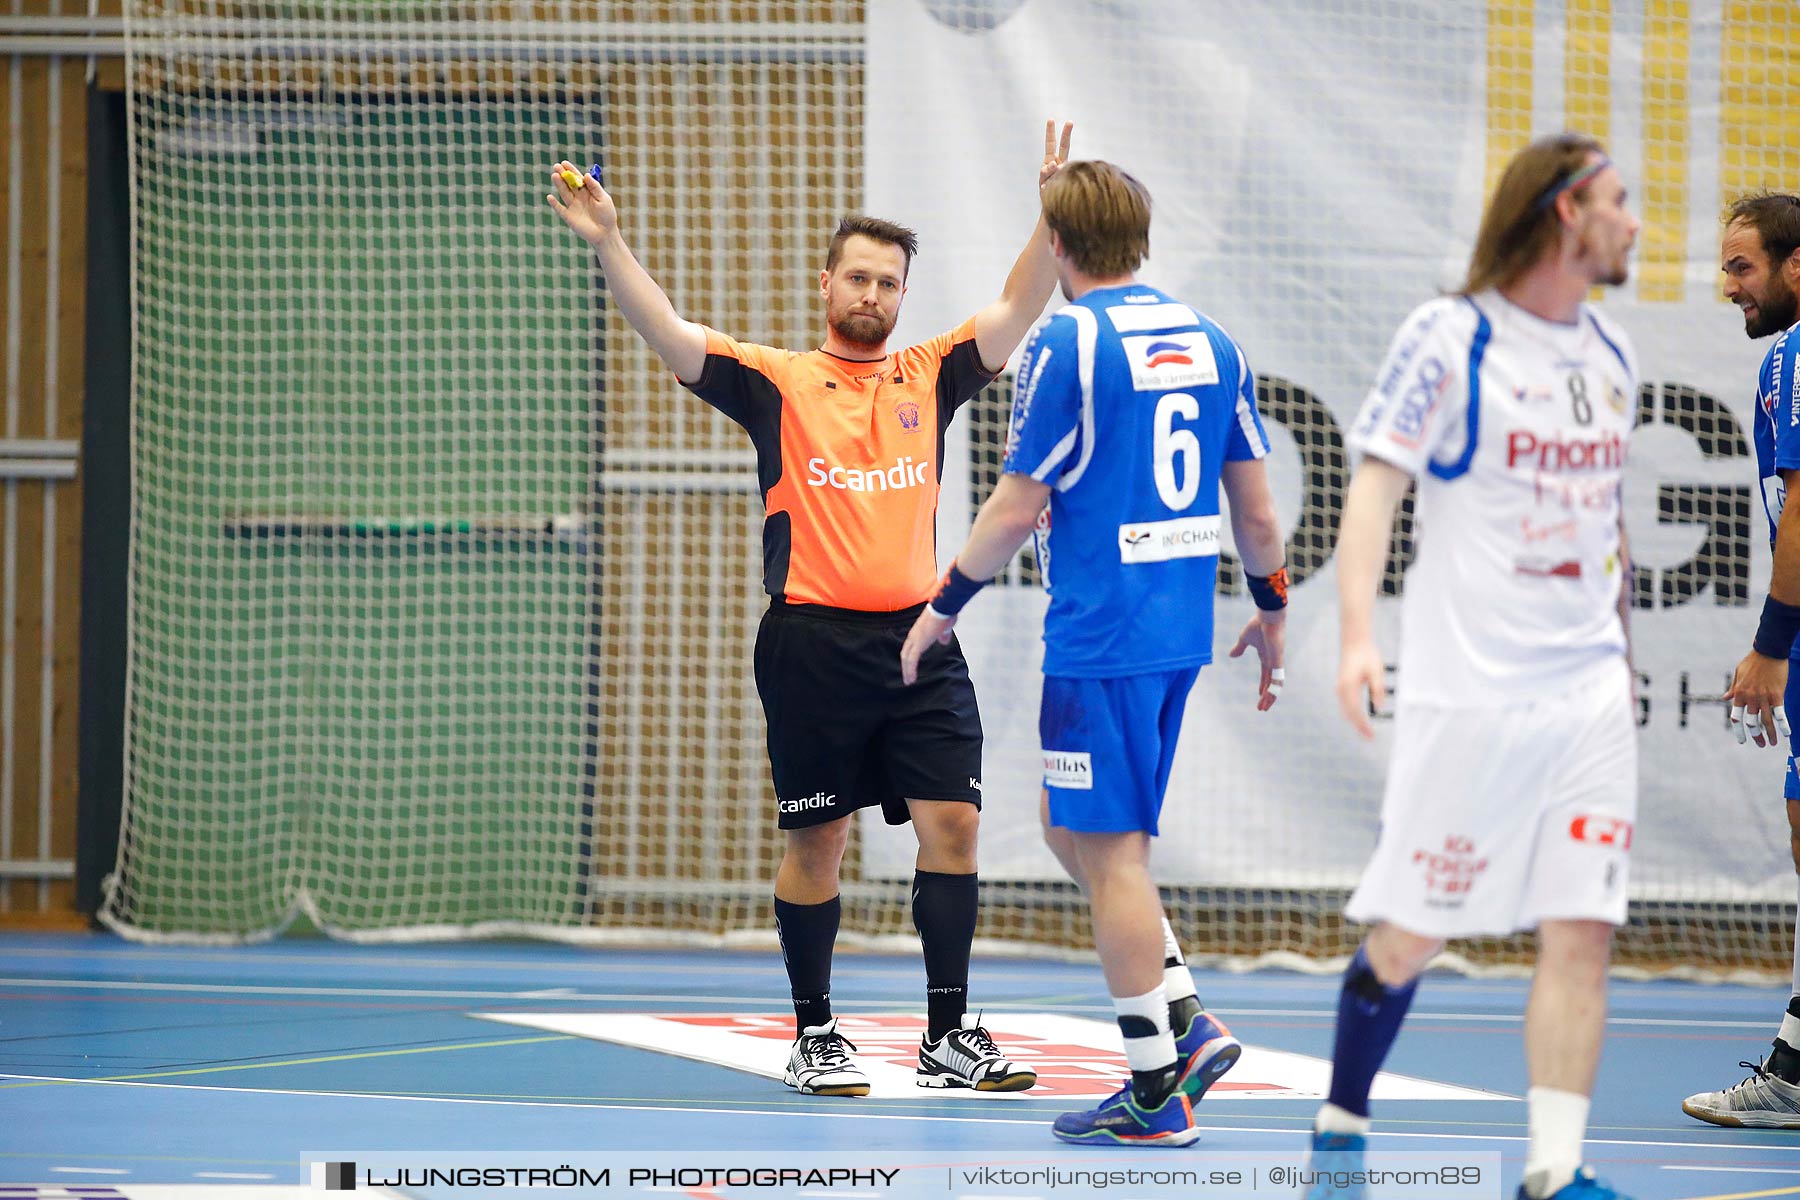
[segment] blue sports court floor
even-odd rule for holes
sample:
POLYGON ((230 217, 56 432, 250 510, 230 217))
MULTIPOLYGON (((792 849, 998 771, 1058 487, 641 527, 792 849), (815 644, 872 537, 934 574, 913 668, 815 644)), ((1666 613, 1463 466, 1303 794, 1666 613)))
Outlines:
MULTIPOLYGON (((923 974, 916 957, 839 953, 833 1003, 877 1078, 868 1099, 798 1097, 779 1082, 792 1018, 776 953, 668 953, 511 943, 366 948, 304 939, 238 949, 153 948, 101 936, 3 934, 0 947, 0 1180, 39 1186, 0 1195, 270 1200, 304 1184, 302 1154, 334 1149, 530 1151, 552 1156, 626 1150, 1029 1152, 1055 1160, 1048 1124, 1077 1097, 1110 1090, 1122 1070, 1097 967, 1041 961, 978 960, 971 992, 1004 1046, 1039 1062, 1043 1088, 1007 1097, 912 1088, 905 1063, 916 1042, 923 974)), ((1616 982, 1589 1146, 1602 1174, 1643 1200, 1800 1196, 1800 1133, 1714 1129, 1680 1113, 1682 1096, 1739 1080, 1738 1060, 1764 1054, 1785 999, 1782 989, 1616 982)), ((1389 1065, 1407 1099, 1376 1100, 1378 1144, 1390 1149, 1499 1152, 1509 1198, 1523 1161, 1525 1124, 1520 1018, 1526 983, 1428 977, 1389 1065)), ((1202 1163, 1232 1150, 1299 1155, 1329 1051, 1337 979, 1273 972, 1240 975, 1200 972, 1201 996, 1252 1049, 1198 1110, 1204 1138, 1182 1151, 1114 1150, 1121 1159, 1202 1163)))

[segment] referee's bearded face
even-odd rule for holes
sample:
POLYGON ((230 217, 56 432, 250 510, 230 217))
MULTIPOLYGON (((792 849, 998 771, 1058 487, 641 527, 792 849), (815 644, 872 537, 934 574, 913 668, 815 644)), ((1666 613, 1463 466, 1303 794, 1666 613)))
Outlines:
POLYGON ((1772 263, 1758 230, 1752 223, 1737 221, 1727 227, 1721 243, 1721 268, 1725 277, 1723 291, 1726 299, 1738 306, 1744 316, 1746 336, 1755 339, 1777 333, 1793 325, 1800 314, 1800 305, 1789 277, 1800 269, 1792 254, 1779 265, 1772 263))
POLYGON ((1608 286, 1620 286, 1627 281, 1629 273, 1629 254, 1640 226, 1639 220, 1629 209, 1623 180, 1614 168, 1608 167, 1595 176, 1588 186, 1587 202, 1581 209, 1579 232, 1580 258, 1591 266, 1594 282, 1608 286))
POLYGON ((894 327, 905 291, 906 257, 902 247, 855 234, 844 242, 838 263, 830 271, 820 271, 820 287, 829 327, 848 343, 873 350, 882 348, 894 327))

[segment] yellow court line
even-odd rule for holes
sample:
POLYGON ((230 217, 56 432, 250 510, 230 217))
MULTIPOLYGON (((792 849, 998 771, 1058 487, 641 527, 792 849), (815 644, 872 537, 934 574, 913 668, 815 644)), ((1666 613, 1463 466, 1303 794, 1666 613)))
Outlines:
MULTIPOLYGON (((549 1035, 543 1036, 438 1046, 373 1051, 269 1062, 261 1062, 102 1077, 77 1081, 83 1083, 128 1082, 162 1078, 347 1061, 384 1057, 533 1044, 565 1040, 577 1040, 571 1035, 549 1035)), ((66 1081, 31 1081, 0 1085, 0 1090, 52 1086, 66 1081)))
POLYGON ((1687 1200, 1757 1200, 1757 1198, 1800 1195, 1800 1187, 1737 1193, 1687 1198, 1687 1200))

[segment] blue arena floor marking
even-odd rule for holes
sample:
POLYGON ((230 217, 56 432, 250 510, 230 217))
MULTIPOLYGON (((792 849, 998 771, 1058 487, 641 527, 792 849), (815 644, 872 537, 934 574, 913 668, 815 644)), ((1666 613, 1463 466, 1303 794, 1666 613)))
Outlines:
MULTIPOLYGON (((170 1189, 205 1200, 230 1177, 263 1176, 282 1189, 298 1186, 302 1151, 375 1142, 428 1149, 588 1150, 683 1145, 695 1117, 705 1117, 709 1147, 1055 1152, 1046 1126, 1069 1101, 1024 1093, 1013 1102, 931 1091, 860 1101, 800 1096, 766 1078, 639 1048, 521 1030, 517 1040, 479 1014, 735 1013, 790 1017, 782 966, 775 952, 666 953, 524 944, 358 946, 299 940, 236 949, 144 947, 102 936, 0 934, 0 1105, 29 1102, 29 1119, 0 1124, 0 1178, 48 1184, 170 1189)), ((1683 1095, 1733 1084, 1745 1074, 1736 1061, 1764 1054, 1787 998, 1782 988, 1615 982, 1589 1146, 1600 1172, 1643 1200, 1800 1195, 1800 1131, 1718 1130, 1679 1112, 1683 1095)), ((1517 1096, 1525 1091, 1520 1027, 1527 981, 1428 977, 1388 1067, 1422 1079, 1517 1096)), ((1296 1055, 1328 1056, 1338 983, 1332 976, 1199 972, 1201 995, 1248 1044, 1296 1055)), ((1510 1099, 1444 1105, 1425 1101, 1376 1102, 1376 1139, 1390 1148, 1500 1150, 1511 1189, 1523 1161, 1525 1106, 1510 1099)), ((1058 1014, 1104 1021, 1111 1010, 1095 966, 977 957, 971 994, 991 1014, 1058 1014)), ((1197 1112, 1205 1136, 1186 1156, 1237 1150, 1300 1152, 1315 1102, 1211 1095, 1197 1112)), ((842 1014, 917 1013, 924 973, 916 956, 839 955, 832 1000, 842 1014)))

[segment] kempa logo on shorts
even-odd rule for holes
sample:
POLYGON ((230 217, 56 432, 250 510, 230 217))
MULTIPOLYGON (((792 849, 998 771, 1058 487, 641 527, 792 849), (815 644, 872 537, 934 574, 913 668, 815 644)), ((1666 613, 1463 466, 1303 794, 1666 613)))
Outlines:
POLYGON ((1074 790, 1091 790, 1093 786, 1091 755, 1086 752, 1047 751, 1043 751, 1044 779, 1045 785, 1074 790))
POLYGON ((931 477, 931 462, 916 461, 910 456, 904 456, 893 466, 864 469, 830 465, 821 456, 809 459, 807 465, 807 482, 809 486, 830 488, 857 492, 903 490, 927 484, 931 477))
POLYGON ((821 791, 809 797, 792 800, 780 800, 779 811, 783 813, 792 813, 829 808, 833 805, 837 798, 835 794, 826 794, 821 791))
POLYGON ((1182 558, 1217 556, 1220 545, 1221 516, 1214 515, 1121 525, 1118 530, 1120 558, 1124 564, 1159 562, 1182 558))

